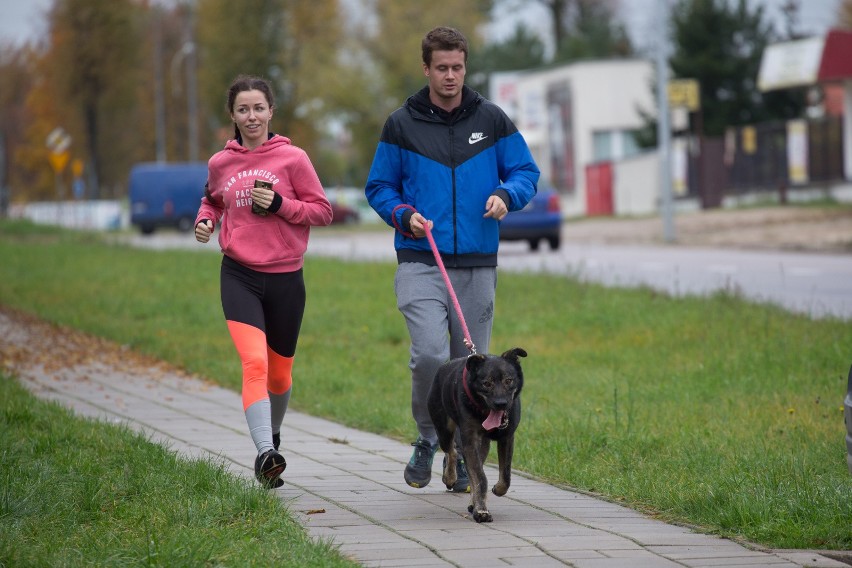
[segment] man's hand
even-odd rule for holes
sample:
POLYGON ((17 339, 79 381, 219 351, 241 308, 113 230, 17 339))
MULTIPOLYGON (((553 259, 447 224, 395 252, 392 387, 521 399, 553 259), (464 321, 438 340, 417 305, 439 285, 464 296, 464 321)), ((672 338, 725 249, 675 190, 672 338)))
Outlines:
POLYGON ((213 231, 213 225, 212 221, 208 220, 203 220, 197 224, 195 228, 195 236, 197 241, 201 243, 206 243, 208 242, 213 231))
POLYGON ((485 206, 486 212, 484 215, 485 218, 493 218, 500 222, 508 213, 508 209, 504 200, 496 195, 491 195, 488 199, 485 206))
POLYGON ((419 212, 415 212, 409 220, 411 231, 415 238, 422 238, 426 236, 425 228, 427 224, 430 229, 433 227, 433 222, 425 219, 419 212))

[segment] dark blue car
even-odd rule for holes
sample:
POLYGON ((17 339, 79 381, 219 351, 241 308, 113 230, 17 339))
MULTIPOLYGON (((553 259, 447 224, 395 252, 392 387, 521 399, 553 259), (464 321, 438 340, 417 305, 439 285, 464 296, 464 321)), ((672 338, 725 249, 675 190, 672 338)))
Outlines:
POLYGON ((557 192, 551 188, 539 186, 538 192, 526 207, 518 211, 511 212, 501 221, 500 230, 500 239, 508 241, 524 240, 529 242, 531 250, 537 251, 541 240, 547 241, 551 250, 557 250, 561 243, 561 230, 562 220, 560 200, 557 192))

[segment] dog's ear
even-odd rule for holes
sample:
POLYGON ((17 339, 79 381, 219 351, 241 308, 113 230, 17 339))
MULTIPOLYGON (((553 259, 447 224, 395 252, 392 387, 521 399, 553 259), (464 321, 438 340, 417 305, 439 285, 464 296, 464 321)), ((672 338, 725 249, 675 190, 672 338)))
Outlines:
POLYGON ((486 359, 486 356, 481 354, 473 354, 468 357, 465 363, 466 368, 471 375, 475 375, 476 370, 479 368, 486 359))
POLYGON ((518 357, 527 357, 527 352, 523 348, 517 347, 504 352, 501 356, 503 358, 518 364, 518 357))

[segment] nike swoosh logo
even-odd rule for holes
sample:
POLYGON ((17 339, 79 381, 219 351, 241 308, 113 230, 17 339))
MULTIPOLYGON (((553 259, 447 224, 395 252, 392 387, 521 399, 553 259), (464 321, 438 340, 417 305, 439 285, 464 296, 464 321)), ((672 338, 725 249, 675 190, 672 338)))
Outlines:
POLYGON ((487 138, 487 136, 482 136, 481 134, 477 135, 478 134, 472 134, 469 139, 468 142, 472 145, 477 143, 487 138))

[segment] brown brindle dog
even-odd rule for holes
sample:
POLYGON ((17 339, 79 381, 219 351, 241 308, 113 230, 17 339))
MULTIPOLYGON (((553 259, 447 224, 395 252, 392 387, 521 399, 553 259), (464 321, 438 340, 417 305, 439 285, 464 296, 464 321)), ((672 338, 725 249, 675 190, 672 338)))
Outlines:
POLYGON ((476 522, 492 522, 492 517, 486 506, 486 491, 487 481, 484 469, 484 463, 489 453, 492 439, 497 441, 499 479, 491 491, 498 496, 505 495, 510 485, 515 431, 520 421, 521 413, 520 393, 523 385, 523 372, 518 358, 527 356, 526 350, 514 348, 498 356, 477 354, 448 361, 438 370, 429 394, 428 409, 438 434, 440 447, 447 454, 442 481, 451 490, 457 479, 457 452, 454 441, 456 429, 460 431, 461 451, 467 466, 471 484, 471 500, 468 509, 476 522))

